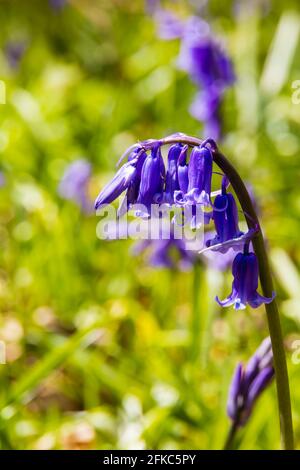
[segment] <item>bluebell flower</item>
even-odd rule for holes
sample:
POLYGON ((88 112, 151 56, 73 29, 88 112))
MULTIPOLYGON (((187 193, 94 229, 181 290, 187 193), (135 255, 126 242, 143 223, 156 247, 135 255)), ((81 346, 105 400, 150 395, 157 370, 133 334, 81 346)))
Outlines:
POLYGON ((178 181, 179 189, 183 195, 187 193, 188 189, 189 182, 188 175, 188 165, 187 160, 188 146, 184 146, 178 159, 177 165, 178 181))
POLYGON ((9 64, 9 66, 13 69, 17 69, 24 54, 26 50, 27 46, 26 42, 21 40, 11 41, 7 42, 4 49, 5 55, 9 64))
POLYGON ((175 191, 179 191, 178 168, 179 161, 179 157, 183 158, 182 155, 182 151, 184 147, 182 144, 178 143, 171 146, 168 153, 168 165, 166 175, 165 188, 163 201, 171 205, 174 204, 174 195, 175 191))
POLYGON ((207 88, 214 84, 223 89, 233 84, 235 80, 235 76, 231 61, 219 43, 212 34, 207 23, 197 17, 193 17, 187 22, 181 45, 181 50, 178 63, 180 67, 188 73, 196 84, 202 87, 207 88))
POLYGON ((129 154, 128 159, 129 162, 133 162, 136 166, 136 170, 133 177, 129 183, 124 199, 121 204, 118 210, 118 216, 120 217, 130 210, 134 204, 136 204, 138 198, 140 186, 142 170, 145 160, 148 154, 139 147, 137 147, 129 154))
POLYGON ((175 192, 175 199, 177 204, 186 205, 202 204, 209 207, 211 204, 210 200, 211 186, 212 171, 213 159, 211 151, 203 146, 201 147, 194 147, 191 153, 188 168, 188 186, 187 191, 184 195, 183 191, 179 191, 175 192))
POLYGON ((199 87, 199 91, 196 96, 190 108, 190 114, 200 121, 204 123, 204 136, 216 139, 221 138, 221 126, 220 109, 226 89, 235 83, 235 76, 232 63, 228 55, 222 47, 211 31, 208 23, 196 16, 191 16, 187 20, 183 21, 177 18, 173 13, 163 10, 158 10, 155 16, 158 28, 158 35, 163 39, 168 39, 181 38, 181 43, 180 52, 178 60, 178 67, 188 73, 192 81, 199 87))
POLYGON ((250 359, 246 366, 241 363, 239 363, 235 370, 229 392, 227 407, 227 412, 230 419, 234 422, 235 426, 244 426, 250 417, 254 404, 260 395, 271 382, 274 376, 273 357, 271 342, 268 336, 262 343, 255 353, 250 359))
POLYGON ((141 175, 141 179, 137 203, 142 206, 137 212, 137 215, 144 217, 150 217, 151 213, 151 205, 157 203, 163 199, 163 192, 165 176, 165 168, 160 148, 160 144, 158 143, 152 147, 151 152, 146 158, 143 165, 141 175))
POLYGON ((98 196, 95 202, 95 207, 96 211, 99 207, 112 203, 116 199, 135 182, 135 178, 138 178, 138 174, 137 169, 138 157, 130 159, 118 170, 116 174, 113 178, 103 189, 98 196))
POLYGON ((165 40, 169 40, 178 38, 183 37, 185 30, 185 22, 178 18, 173 12, 166 10, 160 9, 156 9, 155 14, 155 19, 157 27, 157 33, 160 38, 165 40))
POLYGON ((205 124, 204 133, 205 137, 210 137, 214 139, 219 139, 221 135, 220 107, 222 103, 225 90, 234 84, 235 78, 232 64, 229 58, 209 30, 209 27, 204 25, 202 21, 198 21, 194 19, 187 28, 181 46, 181 50, 179 60, 179 66, 188 73, 193 81, 199 86, 201 91, 199 91, 191 106, 190 111, 193 116, 205 124))
POLYGON ((90 212, 92 208, 92 205, 88 195, 88 185, 90 180, 91 174, 91 167, 90 163, 83 159, 80 159, 75 161, 68 165, 64 173, 58 188, 59 193, 63 198, 68 200, 72 200, 78 204, 84 212, 90 212))
POLYGON ((205 138, 209 137, 215 140, 219 139, 221 135, 221 125, 220 108, 222 103, 223 97, 223 92, 218 86, 212 85, 211 86, 203 89, 197 93, 191 105, 189 110, 191 115, 200 121, 204 123, 204 127, 203 134, 205 138))
POLYGON ((152 145, 150 154, 147 154, 145 150, 139 146, 135 146, 129 154, 128 160, 118 171, 114 177, 104 188, 98 196, 95 202, 95 210, 101 206, 112 203, 116 199, 126 190, 126 195, 118 211, 119 216, 122 215, 134 205, 139 206, 136 211, 136 215, 143 217, 151 217, 151 204, 158 204, 163 201, 164 197, 163 193, 165 182, 165 168, 160 148, 159 141, 152 145))
MULTIPOLYGON (((176 205, 191 209, 189 214, 185 212, 186 222, 189 222, 191 229, 197 229, 203 222, 206 224, 210 222, 212 211, 206 211, 206 207, 211 207, 211 203, 210 199, 213 158, 210 149, 204 146, 197 147, 194 147, 191 153, 187 171, 187 179, 186 174, 182 173, 182 183, 188 183, 187 191, 185 194, 182 190, 174 191, 174 200, 176 205)), ((182 186, 186 186, 186 184, 182 184, 182 186)))
POLYGON ((226 252, 229 248, 228 244, 223 246, 222 244, 230 240, 234 240, 239 238, 244 234, 240 230, 238 224, 238 211, 234 196, 226 191, 226 184, 223 186, 222 193, 216 196, 213 206, 213 219, 216 231, 216 235, 213 239, 206 241, 206 246, 210 247, 211 246, 220 244, 219 252, 220 251, 226 252))
POLYGON ((234 279, 232 285, 232 292, 225 300, 221 301, 216 297, 217 302, 222 306, 225 307, 233 305, 236 310, 245 309, 248 303, 253 308, 257 308, 263 303, 271 303, 275 296, 274 292, 270 298, 261 295, 257 292, 258 284, 258 264, 256 256, 254 253, 250 253, 246 250, 242 253, 238 253, 233 262, 232 268, 232 272, 234 279))

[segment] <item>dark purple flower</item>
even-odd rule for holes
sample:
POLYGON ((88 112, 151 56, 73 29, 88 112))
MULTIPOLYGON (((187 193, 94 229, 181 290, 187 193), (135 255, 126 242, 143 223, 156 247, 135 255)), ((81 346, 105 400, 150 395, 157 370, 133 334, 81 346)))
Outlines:
POLYGON ((229 395, 227 405, 227 413, 236 426, 244 426, 249 418, 251 414, 254 405, 257 399, 268 385, 270 384, 274 376, 273 359, 272 348, 269 336, 262 343, 255 353, 250 359, 246 366, 240 363, 236 368, 229 391, 229 395))
POLYGON ((222 88, 226 88, 234 83, 235 77, 231 61, 216 39, 212 35, 208 25, 202 20, 198 18, 192 17, 187 23, 181 45, 181 50, 178 63, 180 67, 187 72, 195 83, 205 88, 215 84, 222 88))
POLYGON ((182 144, 178 143, 171 146, 168 153, 168 166, 166 174, 165 190, 164 195, 164 202, 170 204, 174 204, 174 192, 179 190, 178 169, 178 161, 180 156, 182 159, 182 151, 184 147, 182 144))
POLYGON ((190 160, 188 167, 188 184, 187 193, 185 194, 181 191, 175 191, 175 198, 177 204, 181 205, 187 205, 202 204, 209 207, 211 204, 210 200, 212 172, 213 158, 210 150, 204 146, 201 147, 194 147, 191 153, 190 160))
POLYGON ((159 142, 151 150, 151 154, 146 157, 142 168, 140 185, 137 203, 143 206, 137 211, 137 215, 144 217, 150 217, 151 213, 151 204, 154 204, 163 198, 162 193, 164 184, 165 172, 164 163, 162 157, 159 142))
POLYGON ((137 169, 138 157, 131 159, 127 162, 119 169, 114 177, 103 189, 98 196, 95 202, 95 209, 97 209, 101 206, 112 203, 116 199, 127 189, 129 188, 131 184, 135 181, 135 178, 138 178, 137 169))
POLYGON ((257 308, 263 303, 271 303, 275 296, 275 293, 269 298, 262 296, 257 292, 258 284, 258 264, 256 256, 254 253, 248 253, 246 249, 243 253, 238 253, 233 262, 232 268, 232 272, 234 279, 232 285, 232 292, 225 300, 221 301, 216 297, 217 302, 222 306, 225 307, 233 305, 236 310, 245 309, 248 303, 253 308, 257 308))
POLYGON ((212 85, 212 86, 205 88, 201 91, 197 93, 195 98, 190 107, 190 112, 193 117, 200 121, 204 122, 204 131, 203 133, 205 138, 209 137, 215 140, 219 139, 221 135, 221 130, 220 107, 222 103, 223 97, 223 91, 218 86, 212 85))
POLYGON ((91 167, 90 163, 83 159, 80 159, 75 161, 68 165, 64 173, 58 188, 59 193, 64 199, 71 200, 75 201, 85 212, 89 212, 91 210, 92 206, 91 202, 88 196, 88 186, 91 174, 91 167))
POLYGON ((178 159, 178 166, 177 170, 178 174, 178 180, 179 188, 182 193, 182 194, 186 194, 188 190, 189 181, 188 176, 188 169, 187 158, 188 146, 184 146, 180 155, 178 159))
POLYGON ((219 139, 221 135, 221 129, 220 108, 224 94, 227 88, 233 85, 235 78, 232 62, 211 31, 208 23, 198 17, 194 16, 190 17, 185 21, 178 19, 173 13, 163 10, 158 10, 155 15, 159 37, 166 40, 177 38, 181 38, 181 46, 178 61, 178 67, 188 73, 194 83, 196 83, 200 90, 197 95, 190 108, 190 113, 197 119, 205 124, 204 132, 204 136, 208 138, 219 139))
POLYGON ((12 69, 17 69, 24 54, 26 50, 27 46, 26 42, 22 41, 9 41, 5 46, 5 54, 9 64, 12 69))
MULTIPOLYGON (((244 234, 240 230, 238 224, 238 211, 236 203, 234 197, 231 193, 226 193, 226 187, 223 187, 222 194, 216 196, 213 207, 213 218, 216 231, 216 235, 213 239, 206 241, 206 246, 211 246, 219 244, 222 244, 227 241, 236 239, 242 236, 244 234)), ((225 247, 220 246, 219 250, 225 252, 229 249, 228 245, 223 246, 225 247)))

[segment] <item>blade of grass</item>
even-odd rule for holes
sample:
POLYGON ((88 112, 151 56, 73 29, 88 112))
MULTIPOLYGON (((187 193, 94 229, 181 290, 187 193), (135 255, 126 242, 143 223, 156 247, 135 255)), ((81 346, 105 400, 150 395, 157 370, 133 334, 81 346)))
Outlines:
POLYGON ((31 368, 31 370, 20 378, 14 386, 2 404, 1 410, 2 409, 9 405, 21 401, 25 393, 29 393, 31 391, 50 373, 55 369, 60 366, 79 348, 85 348, 93 342, 95 338, 94 335, 94 330, 103 324, 97 323, 77 332, 63 342, 63 344, 49 352, 44 358, 31 368))

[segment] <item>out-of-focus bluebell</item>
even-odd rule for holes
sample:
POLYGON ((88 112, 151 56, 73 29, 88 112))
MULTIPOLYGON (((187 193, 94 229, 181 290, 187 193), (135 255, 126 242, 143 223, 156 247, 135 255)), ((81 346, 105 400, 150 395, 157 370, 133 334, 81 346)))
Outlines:
POLYGON ((204 135, 206 137, 211 137, 215 139, 219 138, 221 134, 221 123, 220 108, 222 103, 223 95, 220 91, 219 87, 214 85, 209 86, 211 87, 204 88, 196 94, 194 99, 189 109, 191 115, 197 119, 205 124, 204 135))
POLYGON ((91 164, 84 159, 78 159, 67 166, 64 173, 59 185, 58 190, 59 193, 62 198, 76 202, 80 206, 83 211, 87 213, 91 212, 92 208, 92 204, 88 194, 88 187, 91 175, 91 164))
POLYGON ((186 249, 186 245, 184 239, 176 239, 172 230, 164 236, 161 230, 159 239, 148 239, 142 240, 136 243, 133 248, 133 254, 137 255, 145 253, 149 263, 152 267, 159 268, 178 269, 183 271, 191 269, 197 258, 197 253, 186 249))
POLYGON ((274 376, 273 357, 271 342, 268 336, 260 346, 245 366, 241 363, 238 364, 234 373, 228 396, 227 409, 228 415, 233 422, 235 426, 244 426, 250 417, 255 402, 265 389, 271 382, 274 376))
POLYGON ((4 52, 9 65, 12 69, 17 69, 27 48, 27 45, 25 41, 17 40, 12 40, 7 42, 4 48, 4 52))
MULTIPOLYGON (((196 216, 194 213, 196 208, 200 210, 199 204, 204 207, 211 207, 211 184, 213 159, 211 151, 204 146, 199 147, 194 147, 191 153, 187 173, 187 179, 188 185, 186 194, 181 190, 174 191, 174 201, 179 206, 191 206, 192 210, 190 224, 193 229, 197 227, 196 216)), ((208 212, 202 211, 203 217, 200 217, 199 223, 209 223, 212 211, 208 212)))
POLYGON ((157 29, 157 33, 160 38, 165 40, 169 40, 178 38, 183 37, 185 30, 185 23, 180 19, 172 12, 168 10, 160 9, 156 9, 155 16, 155 20, 157 29))
POLYGON ((0 172, 0 188, 4 186, 5 186, 6 181, 4 173, 1 171, 0 172))
MULTIPOLYGON (((204 250, 198 254, 200 257, 207 266, 214 270, 223 272, 228 270, 232 265, 233 261, 236 256, 236 252, 233 247, 228 247, 228 249, 220 255, 220 253, 216 251, 212 250, 204 250)), ((206 245, 207 241, 211 239, 214 234, 212 231, 209 231, 204 233, 204 245, 206 245)))
POLYGON ((156 13, 155 17, 157 25, 157 31, 160 38, 167 40, 178 38, 182 39, 178 61, 178 67, 188 73, 194 83, 199 87, 199 91, 196 96, 189 110, 193 116, 205 124, 204 132, 204 136, 215 139, 219 139, 221 135, 221 128, 220 109, 223 99, 224 93, 228 87, 232 86, 235 80, 235 76, 232 62, 220 43, 212 32, 207 22, 196 16, 192 16, 185 20, 181 20, 172 13, 168 11, 159 9, 156 13))
POLYGON ((65 7, 67 3, 67 0, 49 0, 49 4, 52 9, 58 11, 65 7))
POLYGON ((235 79, 232 63, 219 42, 212 33, 208 24, 198 17, 191 17, 186 23, 184 34, 182 38, 181 47, 178 63, 179 67, 186 71, 196 84, 205 88, 216 85, 223 90, 227 87, 232 85, 235 79))

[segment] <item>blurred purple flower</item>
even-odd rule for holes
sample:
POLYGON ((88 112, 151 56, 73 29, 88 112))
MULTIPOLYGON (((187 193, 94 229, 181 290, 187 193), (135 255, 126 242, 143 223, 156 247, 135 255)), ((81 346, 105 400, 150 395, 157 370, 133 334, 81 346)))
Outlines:
MULTIPOLYGON (((213 159, 212 154, 210 149, 204 146, 194 147, 191 153, 187 174, 188 186, 186 194, 181 190, 174 191, 174 200, 177 206, 191 206, 192 210, 191 225, 192 228, 196 228, 194 210, 198 204, 208 207, 211 207, 211 203, 210 199, 213 159)), ((204 222, 209 223, 213 211, 209 212, 204 212, 204 222)))
POLYGON ((237 366, 231 383, 227 405, 227 413, 236 426, 244 426, 250 417, 254 404, 263 391, 271 382, 274 376, 273 357, 271 342, 268 336, 261 344, 253 356, 252 356, 245 367, 240 362, 237 366))
POLYGON ((4 186, 6 182, 6 180, 3 172, 1 170, 0 173, 0 188, 4 186))
POLYGON ((183 144, 178 143, 171 146, 168 153, 168 166, 166 174, 165 189, 163 200, 163 202, 168 203, 171 205, 174 204, 174 193, 179 190, 178 169, 178 164, 179 160, 185 152, 185 148, 183 144))
POLYGON ((156 25, 157 29, 157 33, 160 38, 164 40, 169 40, 179 38, 184 35, 185 27, 185 23, 180 19, 172 12, 167 10, 157 9, 155 16, 156 25))
POLYGON ((207 23, 201 19, 196 17, 192 17, 187 21, 181 44, 181 48, 178 63, 179 67, 187 72, 195 83, 199 86, 206 88, 216 84, 219 87, 220 91, 233 84, 235 79, 232 63, 227 55, 218 42, 213 36, 207 23))
POLYGON ((145 6, 146 12, 150 14, 154 14, 156 11, 160 9, 160 0, 145 0, 145 6))
POLYGON ((160 144, 158 143, 151 149, 151 153, 146 157, 142 167, 141 174, 139 192, 137 200, 137 204, 144 206, 142 209, 137 212, 137 215, 144 217, 150 217, 151 211, 151 204, 159 202, 163 197, 163 193, 165 173, 165 168, 160 148, 160 144))
POLYGON ((245 309, 248 303, 253 308, 257 308, 263 303, 271 303, 275 296, 275 293, 269 298, 262 296, 257 292, 258 284, 258 264, 256 256, 254 253, 249 253, 245 249, 243 253, 238 253, 233 262, 232 268, 232 272, 234 279, 232 285, 232 291, 228 297, 225 300, 221 301, 216 297, 217 302, 222 306, 225 307, 233 305, 236 310, 245 309))
POLYGON ((235 80, 235 76, 232 63, 225 51, 213 35, 207 22, 196 16, 192 16, 184 21, 179 19, 171 12, 164 10, 157 10, 155 17, 157 25, 158 36, 163 39, 167 40, 177 38, 181 38, 181 46, 178 61, 178 67, 188 73, 192 80, 201 90, 197 95, 190 108, 190 113, 198 120, 205 123, 205 137, 209 137, 215 139, 220 139, 221 127, 219 110, 222 102, 224 93, 228 87, 232 86, 235 80))
MULTIPOLYGON (((221 254, 213 250, 205 250, 199 254, 200 257, 208 267, 217 271, 221 271, 222 272, 228 270, 232 265, 233 261, 236 256, 236 252, 233 247, 229 247, 225 252, 221 254)), ((205 232, 204 237, 204 244, 206 244, 208 240, 212 238, 214 232, 208 231, 210 232, 205 232)))
POLYGON ((80 159, 75 161, 68 165, 59 184, 58 191, 61 197, 65 199, 74 201, 81 207, 83 211, 87 213, 92 210, 92 204, 89 198, 88 193, 88 185, 90 180, 91 174, 91 166, 89 162, 83 159, 80 159))
POLYGON ((157 268, 164 268, 173 269, 178 268, 183 271, 191 269, 197 257, 197 253, 190 250, 186 250, 186 245, 184 239, 175 239, 173 229, 168 234, 161 230, 159 239, 152 239, 142 240, 136 243, 133 248, 133 254, 138 255, 145 252, 150 265, 157 268))
POLYGON ((211 85, 210 87, 205 88, 197 93, 191 105, 189 110, 191 115, 200 121, 204 123, 204 129, 203 134, 205 138, 212 138, 216 141, 220 136, 221 132, 221 128, 220 107, 222 103, 223 94, 221 93, 219 88, 215 85, 211 85))
POLYGON ((5 45, 4 52, 5 50, 5 55, 9 64, 12 69, 17 69, 24 54, 26 50, 27 46, 27 44, 23 41, 10 41, 5 45))

